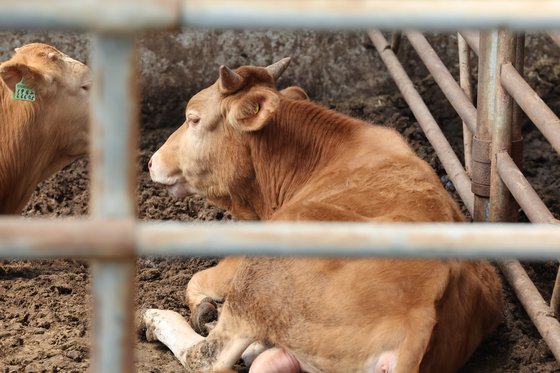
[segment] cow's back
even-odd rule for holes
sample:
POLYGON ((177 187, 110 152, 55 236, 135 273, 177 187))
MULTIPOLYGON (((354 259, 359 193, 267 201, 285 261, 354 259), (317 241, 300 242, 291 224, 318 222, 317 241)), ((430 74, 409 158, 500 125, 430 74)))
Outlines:
MULTIPOLYGON (((356 221, 408 221, 412 222, 463 221, 463 216, 455 202, 443 187, 432 167, 417 156, 402 137, 393 129, 360 121, 329 110, 312 103, 284 99, 283 110, 289 113, 288 117, 289 125, 301 129, 298 136, 313 137, 315 142, 328 141, 328 150, 322 152, 321 167, 314 168, 312 172, 307 171, 304 163, 299 170, 292 172, 305 175, 306 181, 301 187, 271 218, 275 220, 333 220, 356 221), (305 130, 310 125, 304 121, 322 114, 326 119, 321 120, 317 129, 305 130), (324 136, 322 132, 328 132, 321 126, 328 126, 331 120, 337 129, 324 136)), ((289 158, 298 149, 287 147, 277 147, 277 158, 289 158)))

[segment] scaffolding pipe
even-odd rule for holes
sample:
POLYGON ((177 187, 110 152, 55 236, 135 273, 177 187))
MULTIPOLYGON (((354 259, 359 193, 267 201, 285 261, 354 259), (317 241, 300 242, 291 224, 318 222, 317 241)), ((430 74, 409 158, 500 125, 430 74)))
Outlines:
MULTIPOLYGON (((497 165, 496 157, 499 152, 507 152, 511 155, 512 145, 513 100, 501 84, 500 77, 500 67, 505 63, 510 63, 515 60, 517 37, 513 32, 500 30, 491 32, 497 35, 497 44, 494 44, 494 37, 487 41, 492 44, 490 60, 492 72, 490 86, 494 89, 489 98, 494 102, 489 102, 490 107, 488 111, 491 128, 491 137, 492 141, 491 150, 490 201, 490 212, 489 217, 491 222, 514 222, 518 220, 517 207, 514 199, 507 187, 498 174, 496 169, 497 165)), ((482 80, 479 84, 485 84, 482 80)))
MULTIPOLYGON (((512 157, 521 171, 523 168, 522 160, 523 156, 523 151, 522 140, 523 142, 522 132, 523 112, 520 106, 514 101, 513 106, 512 133, 512 157)), ((517 36, 517 41, 514 66, 522 78, 524 74, 525 62, 525 33, 519 33, 517 36)))
POLYGON ((371 30, 368 34, 378 52, 388 69, 404 98, 408 104, 434 149, 465 205, 472 215, 473 210, 473 195, 470 189, 471 182, 459 160, 451 147, 419 94, 389 45, 383 36, 379 31, 371 30))
POLYGON ((469 46, 478 56, 479 52, 479 33, 475 31, 460 31, 459 34, 466 40, 469 45, 469 46))
POLYGON ((491 153, 492 125, 494 118, 494 104, 496 100, 495 94, 496 90, 497 76, 496 67, 497 63, 498 37, 498 31, 481 32, 480 39, 480 50, 478 64, 477 125, 474 139, 473 140, 473 161, 472 190, 474 193, 474 209, 473 220, 479 222, 490 220, 490 184, 492 161, 491 153))
POLYGON ((560 315, 560 268, 559 268, 556 276, 552 294, 551 296, 550 307, 551 311, 556 318, 558 319, 560 315))
MULTIPOLYGON (((472 67, 470 55, 470 49, 464 38, 459 33, 457 34, 458 46, 459 64, 460 86, 465 93, 470 103, 473 104, 472 70, 472 67)), ((464 157, 464 162, 467 175, 472 178, 472 140, 474 131, 470 130, 467 124, 463 120, 463 135, 464 157)))
POLYGON ((518 225, 506 224, 463 224, 441 223, 434 224, 418 223, 411 224, 401 223, 374 224, 368 223, 260 223, 256 222, 232 223, 193 223, 168 222, 162 223, 142 223, 135 234, 139 255, 175 255, 206 256, 211 255, 302 256, 361 257, 368 256, 430 258, 442 257, 479 258, 556 258, 560 250, 560 231, 556 226, 535 224, 518 225))
POLYGON ((501 152, 497 154, 497 172, 509 189, 529 219, 533 223, 553 223, 557 224, 558 222, 546 206, 519 169, 511 157, 507 152, 501 152))
MULTIPOLYGON (((94 83, 92 93, 93 108, 92 112, 91 149, 91 189, 90 210, 93 217, 103 219, 136 219, 136 159, 138 128, 138 94, 135 43, 133 36, 124 34, 117 36, 104 34, 95 36, 92 41, 92 70, 94 83)), ((135 257, 125 259, 93 260, 91 265, 94 308, 93 323, 93 372, 104 373, 133 372, 133 332, 134 324, 133 313, 134 299, 135 257)), ((114 250, 135 250, 130 246, 124 245, 114 250)), ((105 233, 97 231, 98 236, 105 233)))
POLYGON ((502 67, 501 76, 502 84, 545 137, 549 141, 556 151, 560 153, 560 120, 535 92, 531 88, 523 78, 511 64, 506 64, 502 67))
POLYGON ((398 53, 400 46, 402 38, 402 32, 393 32, 391 35, 391 48, 394 52, 396 54, 398 53))
POLYGON ((2 1, 0 15, 0 29, 9 30, 13 29, 40 30, 65 30, 127 32, 138 31, 149 29, 162 29, 176 28, 180 26, 180 0, 144 0, 112 1, 86 0, 77 1, 73 0, 55 0, 43 1, 19 0, 17 1, 2 1))
POLYGON ((450 103, 464 122, 473 133, 476 129, 476 109, 472 102, 453 77, 445 65, 426 39, 421 33, 414 31, 409 31, 405 33, 410 43, 416 51, 419 56, 450 103))
POLYGON ((467 258, 509 258, 514 257, 533 260, 557 258, 560 251, 560 229, 550 224, 513 224, 395 223, 390 224, 323 222, 237 222, 233 223, 207 222, 134 222, 127 219, 101 222, 92 221, 88 219, 74 219, 66 221, 54 220, 10 218, 0 218, 0 258, 18 258, 23 259, 69 257, 116 259, 125 259, 138 255, 221 256, 231 255, 330 256, 370 256, 432 258, 450 257, 467 258))
MULTIPOLYGON (((560 153, 560 120, 529 85, 511 63, 501 66, 501 81, 503 86, 514 99, 544 136, 552 145, 556 151, 560 153)), ((467 41, 472 49, 478 54, 478 32, 472 32, 462 31, 461 34, 467 41)), ((560 33, 548 33, 552 34, 560 36, 560 33)))
POLYGON ((509 260, 498 263, 498 264, 505 277, 511 285, 524 308, 555 357, 557 361, 560 361, 560 324, 557 319, 553 316, 550 309, 521 265, 518 260, 509 260))
POLYGON ((530 29, 541 30, 547 28, 554 29, 560 22, 560 4, 555 0, 540 0, 537 7, 533 0, 518 0, 509 2, 481 0, 403 0, 387 2, 386 0, 368 0, 360 1, 334 0, 325 1, 307 0, 261 1, 251 0, 239 0, 234 2, 227 0, 182 0, 182 15, 184 26, 232 28, 256 28, 285 27, 294 28, 301 27, 326 29, 354 29, 361 28, 398 29, 455 30, 459 28, 488 29, 494 27, 502 27, 512 29, 530 29))

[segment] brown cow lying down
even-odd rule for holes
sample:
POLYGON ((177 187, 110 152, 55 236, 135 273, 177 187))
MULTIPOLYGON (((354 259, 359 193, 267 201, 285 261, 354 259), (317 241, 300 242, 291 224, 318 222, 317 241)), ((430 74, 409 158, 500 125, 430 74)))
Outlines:
MULTIPOLYGON (((194 326, 201 330, 207 315, 215 311, 215 302, 224 301, 218 322, 207 337, 200 336, 177 312, 149 309, 142 313, 147 339, 161 341, 173 351, 188 372, 230 369, 248 346, 257 341, 266 341, 275 346, 258 356, 251 367, 251 372, 455 372, 469 357, 483 338, 495 328, 502 316, 502 292, 500 282, 492 266, 486 261, 361 259, 227 258, 216 267, 199 273, 188 283, 187 296, 194 326)), ((149 167, 153 180, 167 185, 174 195, 200 194, 244 219, 391 222, 461 222, 464 218, 429 165, 417 157, 399 134, 393 130, 354 119, 309 102, 299 87, 278 92, 274 83, 290 61, 286 59, 266 68, 245 66, 233 71, 221 66, 218 82, 194 96, 187 105, 185 122, 152 157, 149 167)))
POLYGON ((16 49, 15 56, 0 65, 0 214, 18 213, 26 204, 37 184, 87 152, 88 136, 88 100, 91 81, 88 67, 62 53, 53 47, 45 44, 33 43, 16 49))

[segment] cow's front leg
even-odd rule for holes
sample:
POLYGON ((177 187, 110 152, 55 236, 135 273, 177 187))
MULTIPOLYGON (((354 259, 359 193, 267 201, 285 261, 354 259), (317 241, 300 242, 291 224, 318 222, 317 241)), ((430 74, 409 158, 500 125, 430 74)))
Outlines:
POLYGON ((229 370, 239 359, 242 353, 255 339, 244 333, 237 332, 239 329, 226 324, 229 320, 228 315, 218 323, 207 338, 203 337, 196 333, 184 318, 179 314, 173 311, 165 310, 150 309, 143 312, 142 317, 142 323, 146 330, 146 338, 150 341, 159 341, 166 345, 178 359, 188 373, 203 371, 229 370))
POLYGON ((218 307, 217 303, 224 301, 241 260, 241 257, 226 257, 216 266, 196 273, 189 282, 185 294, 187 303, 191 312, 190 321, 193 327, 198 333, 206 335, 209 331, 206 325, 207 324, 218 319, 218 307))
POLYGON ((145 334, 148 341, 158 341, 164 344, 170 349, 177 359, 181 360, 185 352, 190 348, 204 339, 201 335, 197 334, 188 323, 186 319, 178 313, 170 310, 149 309, 144 311, 141 317, 142 326, 146 330, 145 334))

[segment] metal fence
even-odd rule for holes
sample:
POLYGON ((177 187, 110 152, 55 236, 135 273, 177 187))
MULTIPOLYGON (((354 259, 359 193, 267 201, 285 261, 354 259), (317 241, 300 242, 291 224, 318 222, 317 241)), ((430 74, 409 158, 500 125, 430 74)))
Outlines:
MULTIPOLYGON (((46 2, 23 0, 0 2, 0 28, 83 30, 94 32, 92 47, 93 97, 91 143, 91 216, 87 219, 55 220, 0 218, 0 257, 23 258, 71 256, 92 259, 94 310, 93 370, 101 373, 133 371, 133 281, 136 255, 222 255, 245 254, 304 255, 361 255, 431 257, 467 257, 551 259, 560 256, 560 229, 553 224, 518 225, 514 224, 443 224, 395 225, 307 223, 303 224, 238 223, 234 224, 140 223, 135 220, 135 157, 139 110, 134 33, 146 29, 165 29, 190 26, 247 28, 252 27, 297 27, 331 29, 363 29, 374 27, 393 29, 417 28, 435 30, 479 29, 490 30, 502 27, 519 30, 560 28, 560 3, 555 0, 455 0, 400 0, 391 2, 378 0, 312 0, 268 1, 187 0, 85 1, 59 0, 46 2)), ((511 137, 511 126, 506 119, 508 108, 495 105, 497 94, 514 97, 536 124, 544 121, 541 129, 557 149, 557 117, 543 117, 542 110, 526 95, 516 93, 522 83, 507 63, 513 60, 504 43, 512 32, 492 30, 481 34, 480 55, 492 83, 486 94, 480 95, 476 111, 447 76, 440 82, 458 111, 470 132, 486 142, 480 159, 474 149, 481 144, 473 143, 473 155, 488 175, 488 188, 471 190, 471 179, 443 137, 431 115, 397 61, 388 43, 378 31, 369 32, 375 45, 427 135, 469 210, 477 220, 508 221, 501 216, 509 200, 503 197, 508 185, 524 210, 532 203, 534 195, 514 167, 506 151, 511 147, 504 138, 511 137)), ((533 319, 540 331, 558 321, 547 316, 549 306, 540 298, 531 303, 539 303, 533 319)), ((409 32, 409 40, 427 54, 423 59, 434 59, 420 34, 409 32)), ((547 340, 556 357, 560 358, 560 337, 551 331, 547 340)), ((555 223, 553 216, 539 209, 531 219, 541 223, 555 223)), ((466 32, 465 37, 473 49, 478 49, 477 38, 466 32)), ((517 261, 506 261, 501 268, 507 268, 516 266, 517 261)), ((511 282, 526 281, 522 276, 514 275, 511 282)))
MULTIPOLYGON (((475 221, 506 222, 517 222, 518 202, 531 222, 555 225, 559 222, 547 208, 518 168, 522 160, 521 113, 516 104, 520 106, 557 151, 559 151, 560 121, 523 79, 524 34, 495 30, 480 33, 464 32, 458 34, 458 45, 460 60, 460 83, 456 82, 423 35, 414 31, 404 32, 409 41, 463 121, 465 164, 472 166, 464 169, 396 57, 395 52, 399 44, 400 35, 393 37, 391 46, 379 31, 370 31, 369 35, 401 92, 438 155, 442 163, 475 221), (478 89, 478 103, 476 109, 472 103, 472 89, 469 85, 471 71, 466 41, 479 56, 478 89)), ((560 324, 557 319, 560 301, 560 271, 548 306, 517 259, 508 259, 497 263, 530 317, 556 358, 560 362, 560 324)), ((552 39, 559 34, 551 33, 552 39)))

